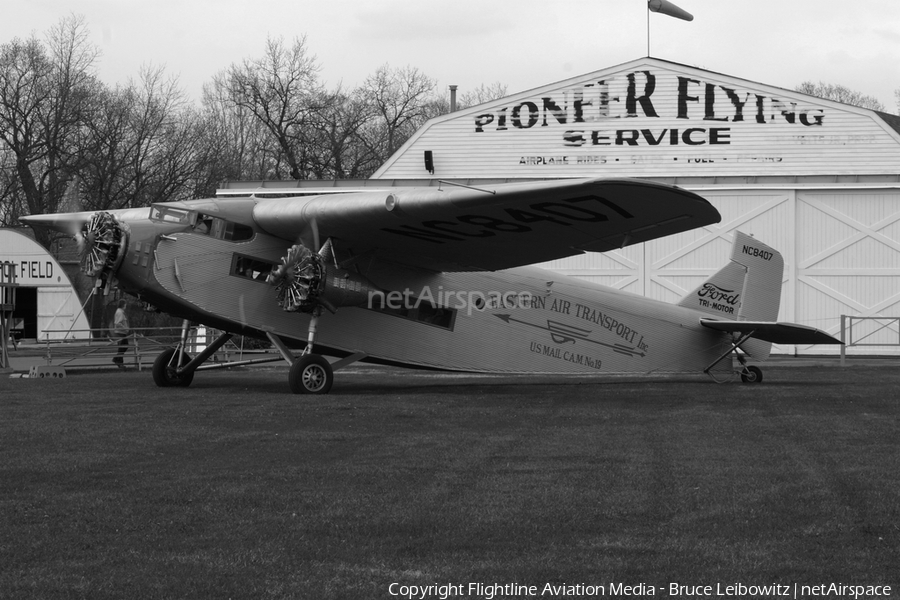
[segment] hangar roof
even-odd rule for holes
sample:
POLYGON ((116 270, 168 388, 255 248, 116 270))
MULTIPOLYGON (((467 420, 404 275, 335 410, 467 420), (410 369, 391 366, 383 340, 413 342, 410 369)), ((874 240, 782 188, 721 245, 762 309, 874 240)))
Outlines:
POLYGON ((547 178, 609 175, 653 178, 895 176, 900 164, 900 117, 656 58, 646 57, 465 109, 430 120, 373 175, 385 180, 430 177, 424 166, 424 152, 431 151, 435 178, 547 178))

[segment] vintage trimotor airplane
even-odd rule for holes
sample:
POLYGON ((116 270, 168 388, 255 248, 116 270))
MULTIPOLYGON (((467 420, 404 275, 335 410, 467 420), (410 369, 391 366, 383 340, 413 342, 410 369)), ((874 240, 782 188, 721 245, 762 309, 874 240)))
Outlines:
POLYGON ((277 198, 239 197, 160 203, 147 208, 24 217, 26 224, 72 233, 82 244, 82 270, 97 279, 97 290, 114 285, 167 313, 186 319, 182 342, 158 355, 152 374, 158 386, 189 386, 196 371, 229 364, 202 364, 235 333, 268 339, 291 365, 288 384, 294 393, 328 393, 335 370, 358 360, 444 370, 510 373, 615 373, 704 372, 717 378, 738 373, 744 382, 762 381, 760 368, 746 365, 746 356, 765 361, 773 344, 832 344, 841 342, 822 331, 801 325, 776 322, 784 267, 780 253, 751 237, 736 231, 730 262, 675 305, 526 266, 589 251, 603 252, 716 223, 721 215, 704 198, 677 187, 647 181, 620 179, 583 179, 489 185, 477 187, 442 182, 439 187, 371 190, 277 198), (193 358, 185 352, 189 322, 202 323, 225 332, 193 358), (322 354, 340 358, 332 364, 322 354), (299 357, 290 348, 303 348, 299 357))

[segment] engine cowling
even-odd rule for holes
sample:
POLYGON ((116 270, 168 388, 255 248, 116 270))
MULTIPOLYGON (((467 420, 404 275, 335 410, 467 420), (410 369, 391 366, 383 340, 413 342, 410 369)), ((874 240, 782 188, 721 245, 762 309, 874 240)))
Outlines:
POLYGON ((365 305, 373 294, 381 294, 380 289, 362 276, 330 264, 323 255, 313 252, 302 244, 298 244, 291 247, 279 266, 274 269, 267 279, 270 284, 275 286, 279 305, 287 312, 313 313, 319 306, 323 306, 334 313, 338 307, 365 305))

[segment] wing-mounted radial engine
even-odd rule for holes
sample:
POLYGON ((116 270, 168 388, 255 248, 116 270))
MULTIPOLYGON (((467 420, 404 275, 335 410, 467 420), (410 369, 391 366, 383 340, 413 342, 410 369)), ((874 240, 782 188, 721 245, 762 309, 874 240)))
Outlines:
MULTIPOLYGON (((279 305, 286 311, 311 314, 307 344, 301 356, 292 365, 289 380, 291 388, 295 393, 327 393, 333 381, 333 368, 325 358, 312 352, 319 317, 323 307, 333 313, 340 307, 359 306, 365 305, 374 294, 380 294, 381 290, 365 278, 338 266, 334 257, 330 238, 317 253, 312 251, 301 243, 292 246, 282 260, 282 264, 273 269, 266 281, 275 287, 279 305)), ((270 336, 273 342, 278 342, 270 336)))
POLYGON ((128 241, 128 226, 116 219, 114 215, 108 212, 98 212, 93 214, 90 220, 85 222, 77 238, 80 246, 80 264, 82 272, 97 279, 96 287, 104 287, 108 289, 112 277, 118 269, 126 253, 128 241))
POLYGON ((381 291, 365 278, 330 263, 330 239, 318 254, 301 244, 297 244, 291 247, 282 259, 282 263, 272 271, 267 280, 271 285, 275 286, 279 305, 287 312, 301 312, 316 315, 324 307, 333 313, 340 307, 364 305, 369 299, 371 294, 377 294, 381 291))

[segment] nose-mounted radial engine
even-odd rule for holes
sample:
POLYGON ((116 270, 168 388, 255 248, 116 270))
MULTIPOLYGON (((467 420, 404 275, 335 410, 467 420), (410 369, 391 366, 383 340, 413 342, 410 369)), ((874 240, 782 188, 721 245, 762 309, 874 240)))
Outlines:
POLYGON ((292 246, 282 260, 282 264, 274 268, 266 281, 275 287, 279 304, 286 312, 303 312, 311 315, 307 344, 301 356, 292 365, 289 380, 292 391, 306 393, 327 393, 333 380, 332 367, 324 357, 312 353, 318 320, 323 307, 333 314, 339 307, 360 306, 366 304, 372 294, 380 294, 381 290, 361 275, 342 269, 336 264, 330 238, 316 254, 301 243, 292 246))
POLYGON ((110 212, 98 212, 93 214, 90 220, 84 223, 80 232, 76 237, 80 246, 80 264, 82 272, 91 277, 96 278, 95 289, 105 287, 104 291, 108 291, 111 281, 111 277, 117 270, 125 256, 128 240, 127 225, 117 220, 110 212))

